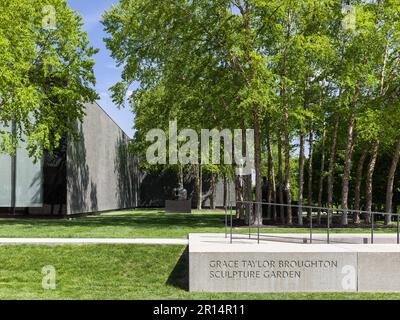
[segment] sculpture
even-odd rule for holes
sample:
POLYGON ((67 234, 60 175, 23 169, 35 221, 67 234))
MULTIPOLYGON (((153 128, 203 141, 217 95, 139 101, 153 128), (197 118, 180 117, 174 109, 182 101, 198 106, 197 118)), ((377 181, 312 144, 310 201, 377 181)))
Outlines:
POLYGON ((181 184, 180 182, 178 187, 173 189, 174 193, 174 200, 177 200, 182 201, 187 200, 187 190, 184 188, 182 182, 181 184))
POLYGON ((188 194, 186 189, 184 188, 182 182, 181 184, 180 182, 178 187, 173 189, 173 200, 166 200, 166 207, 165 209, 167 213, 191 213, 191 199, 188 199, 188 194))

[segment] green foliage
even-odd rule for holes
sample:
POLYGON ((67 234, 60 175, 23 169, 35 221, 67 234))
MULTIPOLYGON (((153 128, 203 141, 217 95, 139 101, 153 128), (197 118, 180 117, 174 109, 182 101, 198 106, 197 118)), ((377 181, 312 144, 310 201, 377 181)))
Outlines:
MULTIPOLYGON (((339 121, 334 169, 334 201, 340 203, 340 182, 353 157, 348 130, 354 118, 355 125, 351 132, 355 139, 356 156, 366 143, 370 145, 378 139, 383 147, 380 152, 388 152, 399 137, 399 98, 400 94, 399 69, 400 4, 397 0, 380 1, 348 0, 353 9, 350 15, 342 11, 342 2, 334 0, 287 0, 279 1, 247 0, 189 1, 121 0, 119 4, 103 15, 103 23, 109 35, 105 42, 118 64, 123 67, 122 81, 112 88, 114 101, 121 105, 126 101, 125 96, 133 82, 138 81, 140 85, 129 101, 136 116, 135 126, 137 133, 135 138, 136 150, 146 149, 145 133, 154 127, 167 129, 169 119, 176 119, 180 127, 189 127, 199 132, 201 128, 260 128, 262 143, 259 153, 264 153, 267 135, 274 145, 274 169, 278 176, 276 146, 280 140, 286 164, 282 164, 283 171, 291 166, 277 184, 283 183, 297 195, 299 172, 296 152, 298 136, 314 132, 316 143, 315 164, 321 157, 321 132, 325 129, 327 138, 325 153, 328 162, 335 131, 335 124, 339 121)), ((263 163, 257 172, 266 173, 266 154, 257 154, 263 163)), ((319 168, 313 167, 314 184, 319 182, 319 168)))
POLYGON ((97 52, 89 44, 86 32, 82 31, 83 20, 73 11, 69 7, 66 0, 40 0, 36 1, 24 0, 15 1, 9 0, 3 0, 0 4, 0 121, 2 125, 0 132, 0 152, 7 153, 13 153, 20 139, 26 139, 28 149, 31 156, 40 157, 44 149, 50 152, 59 145, 60 139, 74 132, 77 120, 81 120, 84 114, 83 102, 93 101, 97 96, 93 88, 95 81, 93 70, 94 61, 90 58, 97 52), (55 28, 45 27, 47 11, 42 9, 49 5, 53 6, 55 15, 55 28), (8 130, 14 121, 16 130, 14 135, 8 130))

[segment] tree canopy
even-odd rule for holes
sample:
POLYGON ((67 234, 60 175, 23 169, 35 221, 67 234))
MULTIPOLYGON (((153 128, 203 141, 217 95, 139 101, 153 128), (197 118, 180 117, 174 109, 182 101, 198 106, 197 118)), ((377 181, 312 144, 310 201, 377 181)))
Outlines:
POLYGON ((95 81, 93 70, 94 62, 92 57, 97 51, 89 45, 86 32, 82 30, 83 23, 81 18, 69 7, 66 0, 40 0, 36 1, 24 0, 15 1, 11 0, 2 0, 0 6, 0 152, 12 154, 21 139, 25 139, 30 155, 39 158, 45 149, 50 152, 59 145, 61 139, 69 135, 75 135, 76 122, 83 119, 84 111, 84 103, 95 100, 97 95, 93 88, 95 81))
MULTIPOLYGON (((282 203, 297 200, 300 207, 296 222, 302 225, 303 194, 309 205, 323 202, 328 208, 338 207, 343 210, 342 224, 348 224, 346 209, 359 206, 352 197, 360 199, 361 190, 365 192, 363 208, 369 211, 378 205, 373 198, 374 173, 378 156, 394 155, 388 181, 388 198, 392 197, 393 181, 399 155, 397 146, 399 127, 399 27, 400 2, 393 0, 384 1, 290 0, 271 1, 261 0, 178 0, 166 1, 144 0, 123 0, 103 15, 103 23, 109 36, 105 40, 119 66, 123 67, 122 80, 111 88, 115 103, 124 105, 126 94, 134 82, 140 85, 128 99, 136 117, 135 124, 137 131, 135 142, 141 151, 146 148, 145 133, 154 127, 167 129, 169 120, 177 120, 180 127, 198 130, 202 128, 253 128, 255 135, 255 187, 254 200, 262 201, 262 175, 267 174, 270 187, 269 200, 282 203), (297 199, 293 199, 293 182, 298 190, 297 199), (360 188, 362 180, 366 188, 360 188)), ((232 178, 237 187, 236 200, 253 199, 250 177, 232 178)), ((281 217, 281 221, 290 224, 295 220, 289 207, 281 217)), ((352 222, 359 223, 359 217, 355 216, 352 222)), ((256 211, 254 217, 261 213, 256 211)))

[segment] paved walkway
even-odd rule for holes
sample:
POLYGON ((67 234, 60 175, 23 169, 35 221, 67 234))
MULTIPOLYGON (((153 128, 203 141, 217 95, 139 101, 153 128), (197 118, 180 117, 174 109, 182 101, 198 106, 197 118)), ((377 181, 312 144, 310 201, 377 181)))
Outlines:
POLYGON ((188 245, 188 239, 164 239, 160 238, 156 239, 152 238, 134 238, 130 239, 124 238, 117 239, 119 238, 0 238, 0 245, 13 244, 23 244, 46 245, 55 245, 74 244, 78 245, 87 244, 143 244, 166 245, 188 245))

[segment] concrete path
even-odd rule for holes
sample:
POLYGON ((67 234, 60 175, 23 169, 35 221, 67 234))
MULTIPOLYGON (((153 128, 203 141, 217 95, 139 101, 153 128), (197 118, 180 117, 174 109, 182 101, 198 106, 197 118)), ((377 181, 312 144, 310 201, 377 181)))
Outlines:
POLYGON ((138 244, 161 245, 188 245, 188 239, 167 239, 157 238, 159 239, 151 238, 134 238, 130 239, 126 238, 63 238, 0 238, 0 245, 16 244, 39 245, 65 245, 72 244, 76 245, 93 244, 138 244))

